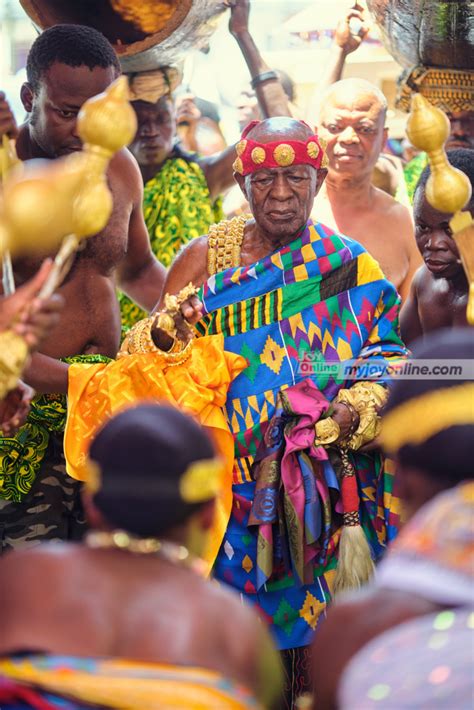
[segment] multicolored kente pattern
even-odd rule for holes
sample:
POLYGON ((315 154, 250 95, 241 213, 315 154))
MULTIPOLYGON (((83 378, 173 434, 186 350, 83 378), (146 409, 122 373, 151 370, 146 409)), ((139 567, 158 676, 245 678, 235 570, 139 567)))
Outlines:
MULTIPOLYGON (((143 209, 146 225, 149 233, 152 251, 161 263, 168 268, 181 247, 194 238, 206 234, 211 224, 220 221, 223 217, 221 200, 212 203, 205 175, 195 159, 176 148, 155 177, 147 182, 144 189, 143 209)), ((119 293, 122 317, 123 334, 134 324, 148 315, 124 294, 119 293)))
MULTIPOLYGON (((279 555, 277 534, 274 544, 274 573, 262 590, 257 592, 256 573, 257 529, 246 526, 256 486, 251 474, 252 464, 269 419, 273 416, 278 392, 307 378, 311 379, 328 399, 332 400, 340 388, 352 384, 331 373, 321 372, 313 365, 325 362, 336 363, 351 359, 396 360, 407 355, 398 331, 399 299, 393 286, 385 279, 377 264, 358 243, 337 234, 320 224, 308 224, 302 235, 290 244, 250 266, 229 269, 208 279, 201 290, 205 315, 197 326, 201 334, 224 333, 226 350, 245 356, 250 365, 231 383, 226 406, 228 418, 235 442, 235 456, 232 516, 214 568, 215 576, 235 588, 257 606, 264 619, 270 624, 279 648, 285 649, 308 645, 330 598, 340 531, 334 530, 324 565, 314 566, 314 583, 298 586, 279 555)), ((352 457, 358 472, 361 501, 361 517, 375 557, 379 557, 388 541, 396 535, 399 516, 398 499, 392 495, 392 477, 377 454, 358 454, 352 457)), ((335 490, 340 486, 332 470, 335 490)))
POLYGON ((121 659, 107 658, 100 659, 65 656, 31 655, 25 654, 7 658, 0 658, 0 702, 3 710, 29 707, 47 710, 78 710, 82 708, 126 708, 132 710, 160 710, 166 708, 179 708, 190 710, 261 710, 261 706, 249 690, 214 671, 205 668, 155 663, 143 663, 121 659))

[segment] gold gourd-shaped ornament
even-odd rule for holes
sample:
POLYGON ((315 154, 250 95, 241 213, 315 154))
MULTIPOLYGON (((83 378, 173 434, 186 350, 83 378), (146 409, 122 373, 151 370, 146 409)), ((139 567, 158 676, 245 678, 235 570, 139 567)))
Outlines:
POLYGON ((474 221, 469 211, 462 211, 469 203, 472 192, 470 181, 464 173, 450 165, 444 147, 450 132, 450 125, 447 116, 439 109, 433 106, 420 94, 415 94, 412 99, 411 111, 407 124, 407 136, 415 147, 426 152, 431 168, 431 174, 427 182, 425 192, 426 198, 430 205, 441 212, 453 215, 449 223, 460 254, 462 264, 469 283, 469 291, 467 311, 467 322, 474 326, 474 221))
MULTIPOLYGON (((54 266, 40 293, 41 298, 51 295, 65 276, 82 239, 96 234, 104 228, 109 220, 113 205, 112 196, 106 182, 106 171, 113 154, 130 143, 136 131, 136 116, 128 101, 128 86, 126 77, 120 77, 102 94, 92 98, 84 104, 78 118, 78 130, 84 145, 83 151, 55 161, 32 161, 32 165, 22 165, 20 170, 8 176, 0 206, 0 248, 11 249, 16 253, 33 253, 37 255, 49 253, 62 241, 54 266)), ((22 337, 10 330, 0 334, 0 399, 14 388, 29 358, 28 347, 22 337)))
MULTIPOLYGON (((10 172, 19 162, 16 152, 15 141, 4 134, 2 138, 2 144, 0 147, 0 173, 2 186, 4 186, 10 172)), ((0 242, 0 253, 2 261, 2 283, 4 295, 9 295, 15 292, 15 287, 11 255, 5 239, 0 242)))
POLYGON ((113 209, 113 200, 106 178, 106 172, 113 155, 132 141, 137 127, 135 114, 128 100, 129 95, 127 78, 122 75, 108 87, 106 91, 88 100, 82 107, 77 120, 78 133, 84 144, 82 152, 68 157, 71 171, 78 171, 82 177, 80 185, 72 201, 72 232, 66 236, 56 258, 52 271, 41 291, 40 296, 48 296, 58 287, 72 264, 73 258, 83 239, 96 235, 105 228, 113 209))
MULTIPOLYGON (((27 164, 20 164, 5 175, 3 189, 0 201, 0 246, 3 257, 2 261, 4 282, 8 277, 8 269, 11 265, 10 254, 41 256, 57 248, 66 231, 72 229, 72 199, 81 179, 81 175, 65 169, 67 165, 65 158, 57 161, 31 161, 27 164)), ((19 378, 29 359, 29 349, 23 337, 12 329, 0 333, 0 399, 4 398, 17 384, 19 378)), ((5 296, 14 292, 13 271, 11 273, 11 287, 4 290, 5 296)))

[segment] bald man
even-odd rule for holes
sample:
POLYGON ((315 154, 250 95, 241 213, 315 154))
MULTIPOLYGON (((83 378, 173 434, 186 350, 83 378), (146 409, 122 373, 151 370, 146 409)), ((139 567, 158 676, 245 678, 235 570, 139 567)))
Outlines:
POLYGON ((327 179, 314 204, 313 214, 324 223, 358 241, 376 259, 387 279, 393 283, 403 300, 408 296, 411 282, 415 271, 423 262, 416 245, 411 215, 406 207, 398 203, 389 195, 372 185, 372 173, 387 137, 385 125, 387 102, 381 91, 367 81, 355 79, 347 79, 335 83, 327 91, 321 103, 319 135, 327 142, 327 152, 329 163, 327 179))
MULTIPOLYGON (((308 646, 331 597, 341 517, 331 513, 330 488, 335 500, 339 498, 337 477, 329 461, 321 464, 322 449, 311 450, 314 477, 299 459, 288 468, 279 466, 284 451, 283 424, 299 420, 298 411, 307 414, 296 449, 312 446, 316 421, 333 401, 333 415, 342 442, 359 422, 358 412, 337 401, 340 385, 324 371, 325 360, 334 365, 346 359, 376 355, 381 347, 389 356, 405 352, 394 328, 398 310, 398 294, 362 246, 309 219, 312 203, 325 178, 321 145, 305 123, 281 116, 248 126, 236 148, 235 178, 249 204, 253 217, 221 222, 207 235, 191 241, 171 266, 163 292, 176 294, 191 281, 202 288, 202 303, 192 300, 182 308, 182 315, 203 334, 222 334, 224 349, 244 356, 249 365, 230 386, 225 407, 235 441, 232 510, 213 573, 255 605, 270 628, 283 657, 288 674, 286 707, 291 708, 296 695, 304 690, 308 646), (303 512, 306 485, 315 486, 319 489, 303 512), (312 367, 316 353, 321 368, 312 367)), ((377 535, 371 530, 376 558, 395 531, 383 522, 396 519, 384 511, 383 490, 384 475, 378 453, 363 457, 353 454, 356 468, 363 463, 367 526, 377 526, 377 535), (385 518, 373 520, 383 510, 385 518), (372 500, 375 489, 380 500, 372 500)), ((157 347, 167 351, 172 344, 169 337, 151 322, 149 326, 157 347)))

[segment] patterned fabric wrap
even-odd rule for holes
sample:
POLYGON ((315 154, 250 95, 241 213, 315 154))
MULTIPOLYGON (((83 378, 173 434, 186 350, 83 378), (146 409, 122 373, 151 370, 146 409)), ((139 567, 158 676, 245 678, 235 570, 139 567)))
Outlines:
POLYGON ((273 572, 273 525, 278 525, 280 538, 293 575, 300 585, 312 582, 312 568, 315 558, 321 555, 318 542, 322 536, 321 545, 327 549, 330 527, 322 524, 323 510, 328 510, 330 519, 329 489, 324 478, 324 469, 318 463, 329 458, 324 448, 314 446, 314 425, 330 405, 311 380, 305 380, 278 393, 275 411, 255 458, 253 475, 256 481, 255 493, 247 525, 259 525, 257 547, 257 588, 261 589, 273 572))
MULTIPOLYGON (((61 394, 43 394, 35 397, 32 402, 31 409, 25 424, 21 427, 14 437, 6 437, 0 436, 0 498, 20 503, 31 489, 46 453, 51 432, 64 432, 67 411, 66 396, 61 394)), ((62 359, 68 363, 80 362, 97 363, 109 362, 109 358, 102 355, 80 355, 62 359)))
POLYGON ((33 704, 19 707, 36 707, 42 710, 70 710, 85 707, 117 708, 131 710, 162 710, 166 708, 181 708, 185 710, 256 710, 261 707, 247 689, 234 683, 216 672, 202 668, 133 662, 115 659, 94 659, 56 656, 22 656, 0 659, 0 698, 2 710, 17 707, 14 699, 25 700, 25 689, 30 689, 28 700, 33 704))
MULTIPOLYGON (((176 147, 172 154, 155 177, 146 183, 144 191, 143 212, 150 238, 152 251, 161 263, 168 268, 181 247, 194 238, 206 234, 211 224, 220 221, 223 217, 221 199, 212 204, 205 175, 198 163, 176 147)), ((120 292, 119 297, 121 309, 123 335, 132 325, 148 315, 124 294, 120 292)))
MULTIPOLYGON (((340 375, 317 367, 324 362, 336 364, 352 358, 383 364, 404 358, 408 354, 398 334, 399 299, 393 286, 386 280, 377 264, 359 244, 321 225, 309 222, 302 234, 290 244, 249 266, 228 269, 208 279, 201 293, 205 314, 197 327, 202 334, 224 333, 226 350, 243 355, 250 365, 231 383, 226 406, 228 419, 235 440, 235 455, 232 515, 214 569, 215 576, 235 588, 254 603, 271 626, 280 649, 293 648, 308 644, 331 596, 340 526, 334 526, 323 561, 314 560, 312 583, 300 585, 286 565, 280 536, 273 530, 273 571, 263 590, 259 591, 256 568, 258 530, 247 525, 255 493, 252 466, 270 421, 275 414, 278 393, 304 380, 310 379, 327 400, 332 401, 339 389, 354 383, 343 381, 340 375)), ((361 501, 361 520, 376 559, 395 535, 399 521, 399 501, 392 491, 393 477, 378 455, 357 453, 352 458, 357 471, 361 501)), ((339 491, 339 483, 332 462, 323 460, 324 478, 329 488, 339 491)))
POLYGON ((339 687, 337 707, 341 710, 377 710, 381 708, 401 710, 412 710, 416 708, 434 710, 445 710, 450 707, 465 710, 472 708, 474 691, 474 676, 472 671, 474 640, 474 611, 471 606, 465 608, 447 609, 434 614, 423 615, 389 629, 362 647, 353 657, 343 672, 339 687))
POLYGON ((471 604, 473 600, 474 562, 474 482, 470 481, 441 493, 420 509, 404 528, 380 566, 376 579, 376 586, 401 590, 416 594, 440 604, 471 604))

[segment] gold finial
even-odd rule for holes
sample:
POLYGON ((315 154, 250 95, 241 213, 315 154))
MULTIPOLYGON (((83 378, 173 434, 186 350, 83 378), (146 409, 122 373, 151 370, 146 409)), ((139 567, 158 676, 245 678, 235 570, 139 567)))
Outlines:
POLYGON ((431 205, 440 211, 446 213, 455 213, 463 208, 469 201, 471 194, 471 187, 469 179, 462 171, 452 167, 449 163, 444 149, 444 145, 450 135, 450 125, 447 116, 439 109, 433 106, 420 94, 414 94, 412 101, 412 110, 407 123, 407 135, 412 144, 417 148, 426 152, 430 162, 432 172, 426 186, 426 198, 431 205))
POLYGON ((84 143, 82 153, 68 157, 68 170, 73 174, 78 171, 82 177, 81 184, 72 201, 72 224, 71 233, 64 239, 63 244, 55 260, 55 266, 41 292, 43 296, 48 295, 55 290, 65 275, 67 265, 71 264, 71 257, 77 249, 81 240, 97 234, 105 228, 112 212, 113 206, 112 194, 107 184, 106 173, 110 161, 114 154, 131 142, 135 134, 137 125, 135 113, 128 100, 129 92, 126 76, 121 76, 102 93, 85 102, 78 116, 78 132, 84 143))
POLYGON ((126 76, 120 76, 102 93, 86 101, 78 114, 77 125, 78 134, 88 150, 87 144, 101 149, 108 154, 108 158, 131 142, 135 135, 137 128, 137 121, 135 113, 129 102, 129 95, 128 82, 126 76))
POLYGON ((460 253, 461 259, 469 284, 469 291, 467 311, 467 321, 474 326, 474 221, 469 211, 462 211, 469 203, 472 192, 471 182, 464 173, 450 165, 444 147, 450 132, 449 120, 442 110, 433 106, 421 94, 415 94, 412 98, 411 112, 407 124, 407 136, 414 146, 426 152, 431 168, 431 174, 427 182, 425 191, 426 199, 433 207, 441 212, 454 215, 450 221, 450 227, 460 253))

